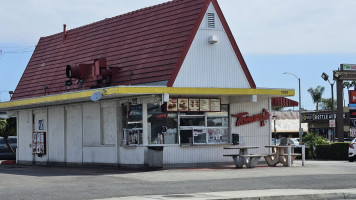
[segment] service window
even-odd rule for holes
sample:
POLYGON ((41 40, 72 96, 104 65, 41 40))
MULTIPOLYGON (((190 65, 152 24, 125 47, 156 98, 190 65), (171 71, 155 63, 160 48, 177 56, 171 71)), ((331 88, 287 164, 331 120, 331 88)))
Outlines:
POLYGON ((123 128, 123 144, 126 145, 142 145, 143 143, 143 137, 142 133, 143 131, 142 126, 143 128, 142 119, 142 106, 141 104, 139 105, 123 105, 122 108, 122 116, 123 124, 122 122, 123 128))
POLYGON ((187 113, 180 113, 178 119, 179 117, 179 127, 180 135, 179 133, 180 144, 217 144, 228 143, 229 135, 229 126, 228 109, 228 105, 221 105, 221 111, 217 112, 200 112, 195 114, 187 113))
POLYGON ((176 113, 170 113, 164 112, 161 106, 160 105, 152 104, 147 104, 147 114, 148 120, 147 118, 148 140, 149 144, 177 144, 178 122, 178 114, 176 113))

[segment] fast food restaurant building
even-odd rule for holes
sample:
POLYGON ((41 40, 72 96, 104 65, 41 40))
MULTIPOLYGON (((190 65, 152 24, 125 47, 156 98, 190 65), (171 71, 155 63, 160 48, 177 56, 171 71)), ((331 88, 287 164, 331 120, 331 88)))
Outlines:
POLYGON ((220 8, 216 0, 176 0, 107 19, 67 31, 65 25, 62 33, 40 38, 35 50, 10 101, 0 103, 0 111, 5 111, 17 117, 18 133, 17 163, 47 164, 51 163, 74 164, 137 165, 146 165, 149 161, 148 151, 151 147, 163 146, 163 165, 232 162, 231 158, 223 157, 224 152, 223 147, 232 144, 234 134, 238 134, 239 144, 259 146, 255 151, 260 153, 269 151, 264 146, 271 143, 271 97, 294 96, 294 89, 279 89, 257 88, 220 8))

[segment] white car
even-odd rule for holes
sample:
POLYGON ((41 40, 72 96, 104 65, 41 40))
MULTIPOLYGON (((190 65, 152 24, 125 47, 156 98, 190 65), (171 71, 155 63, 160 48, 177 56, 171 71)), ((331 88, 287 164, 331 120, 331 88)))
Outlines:
POLYGON ((299 146, 300 144, 300 138, 290 138, 293 140, 294 144, 294 145, 299 146))
POLYGON ((355 140, 354 138, 349 146, 348 156, 349 162, 354 162, 354 161, 356 157, 356 137, 355 140))

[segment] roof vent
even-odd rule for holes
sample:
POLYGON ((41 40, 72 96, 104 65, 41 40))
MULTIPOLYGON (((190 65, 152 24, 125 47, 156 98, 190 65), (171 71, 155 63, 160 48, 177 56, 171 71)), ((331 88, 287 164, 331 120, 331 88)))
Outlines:
POLYGON ((213 13, 207 13, 207 27, 210 28, 215 28, 215 14, 213 13))
POLYGON ((67 34, 66 31, 66 24, 63 24, 63 30, 62 37, 62 41, 63 43, 65 39, 67 34))

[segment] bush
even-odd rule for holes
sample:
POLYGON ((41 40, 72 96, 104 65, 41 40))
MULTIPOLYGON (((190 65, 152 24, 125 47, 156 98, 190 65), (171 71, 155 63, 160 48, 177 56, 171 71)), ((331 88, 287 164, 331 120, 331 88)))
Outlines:
POLYGON ((341 142, 337 142, 329 145, 316 145, 315 156, 316 154, 316 159, 327 160, 347 160, 348 158, 348 150, 350 143, 341 142))
MULTIPOLYGON (((305 147, 305 159, 312 159, 312 156, 311 149, 307 147, 305 147)), ((294 153, 300 153, 301 155, 302 151, 302 148, 295 148, 294 151, 294 153)), ((297 159, 302 159, 302 156, 297 156, 297 159)))

